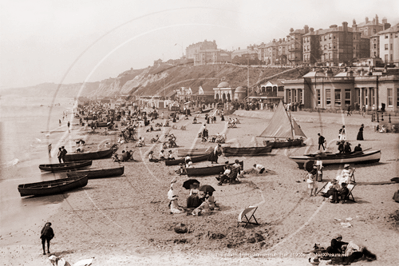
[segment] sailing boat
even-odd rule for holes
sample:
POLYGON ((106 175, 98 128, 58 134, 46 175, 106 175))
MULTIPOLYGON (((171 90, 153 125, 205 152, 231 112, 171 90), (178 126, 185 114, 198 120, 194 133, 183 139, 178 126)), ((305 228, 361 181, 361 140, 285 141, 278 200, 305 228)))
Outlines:
POLYGON ((263 131, 259 137, 274 138, 273 142, 268 140, 264 141, 265 146, 272 146, 272 148, 281 148, 297 146, 301 146, 306 145, 303 143, 304 137, 306 140, 306 136, 294 119, 287 113, 281 100, 267 128, 263 131), (281 138, 284 140, 279 140, 281 138))

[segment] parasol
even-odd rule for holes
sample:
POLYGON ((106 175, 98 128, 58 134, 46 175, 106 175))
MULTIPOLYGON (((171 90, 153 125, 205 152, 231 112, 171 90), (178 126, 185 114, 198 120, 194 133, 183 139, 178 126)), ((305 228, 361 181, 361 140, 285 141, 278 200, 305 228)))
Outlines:
POLYGON ((199 191, 203 191, 203 192, 212 194, 215 190, 212 186, 208 185, 204 185, 200 187, 199 190, 199 191))
POLYGON ((198 180, 194 179, 188 179, 190 180, 186 180, 183 184, 183 187, 187 189, 190 189, 191 187, 191 185, 195 184, 199 185, 201 183, 198 180))

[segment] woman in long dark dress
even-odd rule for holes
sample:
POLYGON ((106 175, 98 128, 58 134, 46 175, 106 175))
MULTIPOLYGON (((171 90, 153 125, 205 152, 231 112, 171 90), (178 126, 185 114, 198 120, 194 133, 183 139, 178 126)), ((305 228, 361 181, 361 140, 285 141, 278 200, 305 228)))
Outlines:
POLYGON ((364 140, 363 133, 364 128, 364 124, 362 124, 357 135, 357 140, 364 140))

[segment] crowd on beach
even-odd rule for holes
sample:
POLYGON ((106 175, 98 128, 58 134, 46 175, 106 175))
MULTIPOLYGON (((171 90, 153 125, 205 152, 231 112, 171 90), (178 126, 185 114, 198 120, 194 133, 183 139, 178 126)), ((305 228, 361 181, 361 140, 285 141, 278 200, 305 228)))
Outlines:
MULTIPOLYGON (((111 128, 119 131, 117 143, 124 144, 135 141, 135 147, 139 148, 147 145, 144 136, 136 137, 139 127, 146 127, 146 132, 160 131, 152 126, 151 122, 159 118, 164 121, 157 123, 155 127, 169 127, 171 123, 179 122, 179 117, 176 113, 165 118, 164 113, 159 114, 158 109, 152 109, 150 113, 139 107, 133 110, 120 107, 112 111, 108 104, 95 103, 88 106, 80 106, 76 112, 81 124, 89 125, 89 117, 96 118, 97 125, 93 123, 94 131, 98 126, 98 122, 106 122, 116 126, 111 128)), ((307 173, 307 187, 311 197, 321 193, 324 197, 329 198, 331 203, 345 202, 350 195, 351 191, 347 186, 356 183, 354 176, 355 169, 346 163, 341 173, 318 192, 318 184, 323 178, 323 164, 320 156, 326 151, 327 140, 319 132, 318 137, 318 145, 319 155, 315 155, 315 161, 311 169, 307 173)), ((209 185, 200 184, 197 180, 187 179, 184 187, 188 190, 184 206, 179 204, 179 197, 174 189, 178 179, 175 177, 171 182, 167 193, 169 213, 174 214, 184 214, 196 216, 207 215, 221 208, 214 195, 215 190, 209 185)), ((364 256, 367 260, 373 260, 377 257, 364 247, 357 245, 351 241, 342 243, 342 236, 338 236, 331 240, 331 245, 325 249, 317 246, 312 253, 312 261, 332 259, 344 257, 349 261, 354 261, 364 256)), ((218 187, 227 184, 240 184, 247 173, 264 174, 268 172, 265 166, 256 162, 250 170, 244 170, 239 160, 235 158, 234 163, 226 161, 221 172, 216 176, 218 187)), ((213 136, 209 136, 207 124, 217 123, 217 115, 221 121, 225 121, 224 112, 219 110, 215 114, 211 115, 206 114, 204 123, 200 131, 200 138, 214 143, 207 159, 214 164, 218 164, 219 157, 223 154, 222 143, 226 142, 226 135, 217 133, 213 136)), ((153 145, 160 143, 161 147, 157 157, 152 149, 148 153, 148 162, 153 163, 176 159, 171 148, 177 147, 177 138, 172 133, 168 133, 163 136, 166 140, 162 143, 158 134, 150 141, 153 145)), ((360 143, 352 151, 349 142, 346 137, 346 129, 343 125, 339 130, 337 143, 338 153, 363 152, 360 143)), ((46 242, 49 254, 50 240, 55 236, 50 223, 46 223, 41 235, 44 255, 46 242)), ((134 161, 133 155, 134 151, 125 149, 120 155, 113 153, 112 160, 119 163, 123 162, 134 161)), ((185 175, 188 168, 194 168, 191 156, 187 155, 176 171, 176 175, 185 175)), ((61 146, 57 155, 60 163, 65 163, 66 148, 61 146)), ((227 123, 229 127, 234 127, 241 122, 236 118, 229 118, 227 123)), ((357 140, 363 140, 364 125, 362 124, 357 135, 357 140)), ((192 124, 198 124, 199 116, 195 116, 192 124)), ((79 152, 83 152, 84 143, 80 142, 80 148, 79 152)), ((183 117, 188 118, 189 112, 184 110, 183 117)), ((50 155, 51 151, 51 143, 48 150, 50 155)))

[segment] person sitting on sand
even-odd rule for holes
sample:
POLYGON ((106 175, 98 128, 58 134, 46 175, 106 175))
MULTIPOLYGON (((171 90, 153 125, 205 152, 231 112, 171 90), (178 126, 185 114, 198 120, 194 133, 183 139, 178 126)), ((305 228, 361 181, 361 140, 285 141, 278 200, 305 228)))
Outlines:
POLYGON ((331 203, 332 203, 338 200, 338 190, 340 189, 340 185, 339 185, 337 180, 333 180, 332 183, 329 183, 326 188, 327 190, 327 192, 325 193, 322 192, 322 196, 324 197, 331 198, 331 203))
POLYGON ((175 171, 177 174, 182 175, 186 175, 186 168, 184 164, 182 163, 179 164, 179 169, 175 171))
POLYGON ((124 151, 126 150, 122 150, 122 156, 121 161, 124 162, 128 161, 129 156, 127 152, 124 151))
POLYGON ((163 148, 162 151, 161 149, 159 156, 160 154, 160 160, 165 160, 165 156, 163 148))
POLYGON ((343 253, 342 246, 349 244, 346 242, 342 242, 342 235, 338 234, 336 237, 331 240, 331 244, 326 250, 327 253, 332 254, 341 254, 343 253))
POLYGON ((203 200, 199 198, 198 183, 193 183, 190 187, 190 194, 188 198, 187 199, 187 208, 195 208, 199 207, 202 203, 203 200))
POLYGON ((134 160, 133 155, 133 150, 129 150, 131 151, 126 151, 127 156, 127 160, 125 161, 134 160))
POLYGON ((197 119, 198 118, 194 117, 193 122, 193 124, 197 124, 197 119))
POLYGON ((203 191, 199 191, 198 196, 201 202, 201 204, 192 211, 192 215, 197 216, 203 214, 209 213, 211 210, 210 211, 210 206, 209 201, 206 200, 205 196, 205 192, 203 191))
POLYGON ((114 154, 113 154, 112 158, 113 162, 117 162, 120 163, 120 159, 118 158, 118 154, 116 153, 114 154))
POLYGON ((137 146, 140 147, 141 147, 145 146, 144 138, 143 137, 139 137, 137 146))
POLYGON ((191 158, 188 154, 185 158, 185 163, 187 166, 189 162, 192 162, 191 158))
POLYGON ((157 134, 155 137, 151 139, 151 143, 155 143, 159 141, 159 137, 157 134))
POLYGON ((265 167, 263 165, 259 164, 255 164, 254 163, 253 168, 258 174, 262 174, 265 170, 265 167))
POLYGON ((169 150, 168 155, 168 160, 175 160, 175 157, 173 155, 172 150, 169 150))

